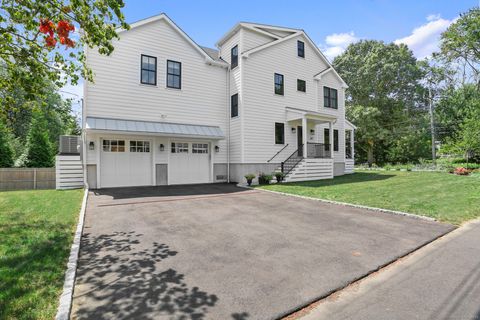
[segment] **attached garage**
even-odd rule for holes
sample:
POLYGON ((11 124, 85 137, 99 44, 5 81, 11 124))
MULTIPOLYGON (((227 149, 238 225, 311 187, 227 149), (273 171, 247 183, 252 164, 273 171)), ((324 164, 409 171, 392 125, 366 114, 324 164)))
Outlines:
POLYGON ((183 184, 206 183, 210 182, 210 172, 211 168, 210 164, 211 160, 211 155, 210 148, 208 143, 190 142, 171 142, 170 159, 169 163, 170 171, 170 175, 169 184, 183 184))

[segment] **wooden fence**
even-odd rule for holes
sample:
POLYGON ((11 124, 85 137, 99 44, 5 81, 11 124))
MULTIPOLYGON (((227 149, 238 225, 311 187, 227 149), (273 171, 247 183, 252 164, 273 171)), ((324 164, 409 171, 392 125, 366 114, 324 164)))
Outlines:
POLYGON ((55 189, 56 183, 56 175, 55 168, 0 168, 0 190, 18 190, 41 189, 55 189))

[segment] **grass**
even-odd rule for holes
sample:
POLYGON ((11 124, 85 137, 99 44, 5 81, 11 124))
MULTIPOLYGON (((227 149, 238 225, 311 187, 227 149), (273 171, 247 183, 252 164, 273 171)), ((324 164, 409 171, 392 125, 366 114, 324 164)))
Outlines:
POLYGON ((63 286, 64 274, 83 195, 83 190, 67 190, 63 191, 51 190, 22 191, 0 192, 0 319, 53 319, 55 315, 59 297, 63 286))
POLYGON ((470 176, 458 176, 441 172, 435 172, 361 171, 351 175, 341 176, 331 180, 323 180, 262 186, 260 188, 316 198, 331 200, 407 212, 434 218, 441 221, 458 225, 465 221, 480 217, 480 176, 476 175, 470 176))

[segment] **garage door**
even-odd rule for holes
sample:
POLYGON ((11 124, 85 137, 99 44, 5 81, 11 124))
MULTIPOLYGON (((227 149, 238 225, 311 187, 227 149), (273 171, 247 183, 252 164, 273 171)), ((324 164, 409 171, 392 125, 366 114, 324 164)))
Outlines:
POLYGON ((185 184, 206 183, 210 182, 210 152, 208 143, 186 142, 172 142, 170 151, 169 172, 169 184, 185 184))
POLYGON ((142 140, 109 139, 102 140, 100 182, 102 188, 109 187, 139 186, 152 185, 152 158, 151 141, 142 140))

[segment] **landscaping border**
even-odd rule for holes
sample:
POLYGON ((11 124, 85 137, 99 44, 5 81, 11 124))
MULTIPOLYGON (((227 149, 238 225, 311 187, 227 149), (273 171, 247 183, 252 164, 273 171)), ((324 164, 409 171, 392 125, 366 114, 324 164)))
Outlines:
POLYGON ((65 274, 65 279, 63 289, 55 318, 57 320, 66 320, 70 319, 70 313, 72 305, 73 293, 74 289, 79 252, 85 217, 86 206, 88 195, 88 188, 85 188, 84 194, 80 211, 79 218, 73 241, 67 266, 67 270, 65 274))
POLYGON ((239 187, 258 190, 268 192, 289 196, 305 199, 313 200, 326 203, 351 207, 364 209, 374 211, 381 212, 398 215, 429 221, 438 221, 437 219, 430 217, 423 216, 401 211, 392 210, 380 208, 354 204, 349 203, 330 200, 299 195, 277 191, 249 187, 245 185, 238 184, 237 186, 239 187))

